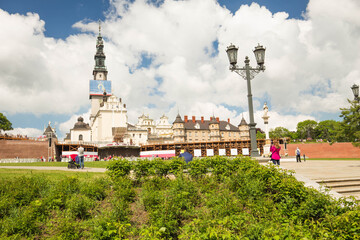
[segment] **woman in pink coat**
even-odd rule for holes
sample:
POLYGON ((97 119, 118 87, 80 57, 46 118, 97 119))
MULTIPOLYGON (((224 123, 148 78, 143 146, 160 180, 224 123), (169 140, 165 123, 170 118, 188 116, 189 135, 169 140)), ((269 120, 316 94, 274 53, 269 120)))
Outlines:
POLYGON ((275 145, 271 145, 270 149, 271 155, 271 159, 274 164, 280 165, 280 152, 281 148, 278 142, 275 142, 275 145))

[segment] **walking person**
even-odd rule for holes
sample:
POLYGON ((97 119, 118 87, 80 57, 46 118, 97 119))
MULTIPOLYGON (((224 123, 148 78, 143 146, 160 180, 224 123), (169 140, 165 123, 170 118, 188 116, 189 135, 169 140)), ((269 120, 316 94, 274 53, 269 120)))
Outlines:
POLYGON ((185 159, 186 163, 190 163, 188 162, 192 161, 193 157, 191 153, 188 152, 190 151, 186 148, 185 148, 183 153, 180 154, 179 157, 183 157, 185 159))
POLYGON ((280 152, 281 148, 277 140, 274 145, 271 145, 270 149, 271 155, 271 159, 273 163, 273 164, 278 165, 280 165, 280 152))
POLYGON ((301 162, 301 153, 299 148, 297 147, 296 151, 295 149, 296 158, 296 162, 301 162))
POLYGON ((78 148, 79 164, 81 169, 85 168, 84 167, 84 149, 81 144, 79 148, 78 148))

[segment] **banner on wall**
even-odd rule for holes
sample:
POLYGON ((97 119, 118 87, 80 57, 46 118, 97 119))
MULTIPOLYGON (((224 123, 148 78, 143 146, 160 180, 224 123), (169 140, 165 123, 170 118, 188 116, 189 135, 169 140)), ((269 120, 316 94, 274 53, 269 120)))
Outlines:
POLYGON ((212 149, 206 149, 207 153, 207 156, 214 156, 214 150, 212 149))
POLYGON ((226 154, 226 149, 219 149, 219 156, 225 156, 226 154))
POLYGON ((249 148, 242 148, 242 155, 247 156, 249 155, 249 148))
POLYGON ((175 150, 156 150, 152 151, 141 151, 140 153, 140 157, 147 157, 145 158, 154 157, 158 157, 165 158, 174 157, 175 155, 175 150))
MULTIPOLYGON (((78 155, 78 152, 76 151, 63 151, 61 156, 63 157, 61 158, 73 158, 78 155)), ((91 152, 85 151, 84 153, 84 157, 87 158, 94 158, 98 156, 98 153, 96 152, 91 152)))
POLYGON ((238 153, 237 149, 231 149, 231 155, 234 156, 238 155, 238 153))
POLYGON ((194 156, 197 157, 201 157, 201 149, 194 149, 194 156))

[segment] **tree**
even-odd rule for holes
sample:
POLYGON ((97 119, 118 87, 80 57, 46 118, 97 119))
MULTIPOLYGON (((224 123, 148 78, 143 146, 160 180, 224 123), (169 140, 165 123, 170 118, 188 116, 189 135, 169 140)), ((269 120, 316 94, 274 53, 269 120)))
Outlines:
POLYGON ((271 139, 278 139, 287 137, 291 137, 290 131, 287 129, 283 127, 276 127, 275 129, 271 129, 269 133, 271 139))
POLYGON ((328 141, 328 142, 343 141, 345 140, 343 135, 342 133, 342 129, 341 122, 340 122, 333 120, 326 120, 319 122, 315 128, 316 138, 319 139, 324 139, 328 141))
POLYGON ((262 131, 257 131, 256 136, 257 139, 265 139, 266 138, 266 134, 261 132, 262 131))
POLYGON ((341 113, 340 117, 344 118, 343 119, 342 124, 344 133, 347 137, 349 141, 355 142, 360 140, 360 105, 358 102, 349 100, 348 101, 351 105, 350 104, 350 108, 341 108, 341 113))
POLYGON ((304 120, 306 121, 299 122, 297 125, 297 133, 299 138, 305 139, 310 138, 314 139, 316 137, 315 134, 315 129, 318 123, 314 120, 304 120))
POLYGON ((1 112, 0 114, 0 132, 1 130, 8 131, 6 130, 10 130, 14 129, 12 128, 12 124, 1 112))

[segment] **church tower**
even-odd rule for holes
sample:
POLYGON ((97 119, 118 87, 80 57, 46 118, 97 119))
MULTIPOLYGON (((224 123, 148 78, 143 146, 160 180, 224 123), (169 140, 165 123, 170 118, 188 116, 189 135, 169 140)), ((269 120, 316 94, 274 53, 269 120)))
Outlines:
POLYGON ((94 57, 95 62, 95 66, 93 72, 94 80, 107 80, 107 73, 108 73, 105 65, 105 61, 106 57, 103 50, 104 49, 104 45, 103 40, 101 34, 101 27, 99 22, 99 33, 97 38, 96 47, 96 53, 94 57))
POLYGON ((108 81, 107 76, 108 71, 105 65, 105 61, 106 57, 104 53, 104 44, 103 39, 101 35, 101 26, 99 21, 99 33, 97 37, 96 46, 96 53, 94 57, 95 63, 93 74, 93 80, 90 80, 90 86, 89 97, 91 100, 91 107, 90 124, 91 126, 100 108, 100 105, 103 100, 103 96, 111 96, 112 92, 111 81, 108 81))

